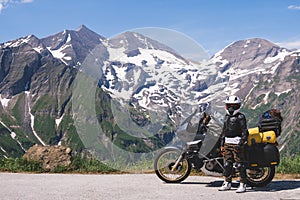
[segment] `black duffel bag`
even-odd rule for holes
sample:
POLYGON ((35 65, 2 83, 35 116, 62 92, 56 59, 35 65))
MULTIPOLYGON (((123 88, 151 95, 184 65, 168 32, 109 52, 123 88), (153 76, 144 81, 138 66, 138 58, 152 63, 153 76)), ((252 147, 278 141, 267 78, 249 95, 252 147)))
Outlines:
POLYGON ((259 131, 262 132, 269 131, 273 130, 276 134, 277 137, 280 136, 281 132, 281 124, 282 120, 283 120, 281 116, 281 112, 277 109, 272 109, 263 113, 260 117, 259 124, 258 122, 259 131))

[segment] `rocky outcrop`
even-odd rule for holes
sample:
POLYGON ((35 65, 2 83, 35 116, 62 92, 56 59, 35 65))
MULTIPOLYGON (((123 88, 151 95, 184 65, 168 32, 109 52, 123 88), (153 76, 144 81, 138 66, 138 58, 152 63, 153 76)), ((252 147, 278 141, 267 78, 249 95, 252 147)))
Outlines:
POLYGON ((42 168, 47 171, 54 171, 57 167, 61 166, 66 167, 70 165, 71 163, 71 150, 69 147, 61 146, 55 145, 57 146, 46 146, 34 145, 23 155, 23 159, 33 160, 34 161, 39 162, 42 164, 42 168))

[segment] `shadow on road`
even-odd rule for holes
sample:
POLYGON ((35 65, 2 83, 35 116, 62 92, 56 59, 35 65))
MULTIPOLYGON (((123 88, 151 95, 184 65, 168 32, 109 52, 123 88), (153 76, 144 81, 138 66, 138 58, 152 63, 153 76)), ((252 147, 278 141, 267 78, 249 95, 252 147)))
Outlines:
POLYGON ((258 191, 266 191, 270 192, 275 191, 273 192, 287 190, 291 190, 295 189, 300 188, 300 179, 299 181, 293 180, 279 180, 277 181, 273 181, 265 187, 261 188, 253 188, 253 190, 258 191))
MULTIPOLYGON (((188 185, 189 184, 194 185, 192 184, 206 185, 209 183, 205 182, 182 182, 179 184, 183 184, 183 185, 187 184, 188 185)), ((216 180, 216 182, 217 182, 217 181, 216 180)), ((222 185, 222 182, 221 183, 222 185)))
MULTIPOLYGON (((280 191, 291 190, 295 189, 300 188, 300 180, 274 180, 266 186, 257 188, 255 187, 251 189, 254 191, 258 191, 275 192, 280 191)), ((197 184, 206 185, 206 187, 219 187, 222 185, 223 181, 214 181, 209 183, 205 182, 183 182, 180 184, 197 184)), ((233 182, 232 185, 233 188, 237 188, 239 184, 238 182, 233 182)))

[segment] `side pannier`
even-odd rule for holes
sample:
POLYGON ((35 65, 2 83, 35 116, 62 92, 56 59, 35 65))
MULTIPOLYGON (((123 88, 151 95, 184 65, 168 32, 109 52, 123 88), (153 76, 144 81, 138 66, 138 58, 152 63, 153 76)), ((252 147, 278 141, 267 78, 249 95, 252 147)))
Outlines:
POLYGON ((276 134, 273 130, 269 131, 261 132, 259 131, 259 127, 254 127, 256 128, 249 128, 248 130, 249 134, 248 139, 248 143, 247 141, 248 146, 252 146, 256 144, 260 144, 263 143, 267 144, 267 143, 271 144, 275 144, 277 139, 276 134))

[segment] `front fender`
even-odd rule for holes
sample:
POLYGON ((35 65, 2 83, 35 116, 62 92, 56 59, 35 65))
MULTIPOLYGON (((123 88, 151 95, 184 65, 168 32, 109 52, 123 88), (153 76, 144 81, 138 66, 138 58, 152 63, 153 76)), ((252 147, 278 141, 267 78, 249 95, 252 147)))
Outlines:
POLYGON ((169 147, 164 147, 163 150, 176 150, 181 151, 184 149, 182 148, 171 146, 167 146, 169 147))

